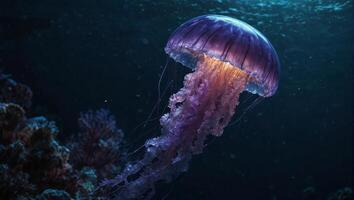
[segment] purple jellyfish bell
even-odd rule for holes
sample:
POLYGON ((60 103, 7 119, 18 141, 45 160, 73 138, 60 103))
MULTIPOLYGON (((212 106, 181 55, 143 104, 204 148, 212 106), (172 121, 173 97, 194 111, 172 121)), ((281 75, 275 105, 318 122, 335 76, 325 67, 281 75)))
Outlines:
POLYGON ((171 35, 165 48, 166 53, 170 55, 175 60, 188 67, 194 69, 199 55, 204 54, 224 62, 228 62, 234 66, 239 68, 251 75, 254 79, 248 83, 245 89, 250 92, 256 94, 266 97, 271 96, 275 93, 278 87, 280 65, 277 54, 273 47, 264 35, 254 28, 246 23, 230 17, 219 15, 205 15, 191 19, 183 24, 171 35))
POLYGON ((234 113, 241 93, 246 90, 266 97, 274 94, 278 87, 279 65, 277 54, 267 39, 259 32, 252 27, 238 20, 229 17, 214 15, 205 15, 188 21, 182 25, 173 33, 168 42, 165 51, 175 60, 193 69, 193 72, 185 76, 184 85, 177 93, 172 95, 169 100, 169 106, 170 112, 162 116, 160 120, 162 134, 158 137, 150 139, 145 142, 145 153, 142 159, 128 164, 115 178, 104 181, 98 189, 98 194, 114 199, 124 200, 129 199, 151 199, 155 191, 155 184, 159 181, 170 181, 181 173, 187 171, 189 162, 192 156, 202 152, 208 135, 221 136, 234 113))

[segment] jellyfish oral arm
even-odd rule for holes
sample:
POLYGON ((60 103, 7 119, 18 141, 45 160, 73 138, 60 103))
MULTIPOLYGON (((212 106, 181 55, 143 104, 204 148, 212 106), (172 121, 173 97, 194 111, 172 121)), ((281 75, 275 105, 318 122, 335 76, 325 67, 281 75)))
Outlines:
POLYGON ((121 173, 113 179, 104 181, 99 189, 114 199, 149 199, 153 197, 155 190, 155 184, 159 181, 169 181, 183 172, 187 170, 189 161, 193 155, 201 153, 205 144, 205 140, 208 135, 221 136, 224 128, 229 122, 235 111, 240 93, 244 90, 250 77, 244 72, 230 64, 202 55, 197 64, 196 71, 185 76, 184 86, 180 91, 170 97, 169 104, 170 112, 161 117, 160 122, 162 128, 162 132, 161 136, 145 141, 145 153, 142 159, 133 163, 129 163, 121 173))

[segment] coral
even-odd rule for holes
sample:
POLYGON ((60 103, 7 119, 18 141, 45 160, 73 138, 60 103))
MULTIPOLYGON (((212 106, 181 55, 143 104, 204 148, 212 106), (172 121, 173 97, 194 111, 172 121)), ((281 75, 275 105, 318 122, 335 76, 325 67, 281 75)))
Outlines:
POLYGON ((0 103, 0 123, 1 135, 2 143, 8 144, 9 143, 14 140, 15 135, 12 132, 17 126, 19 123, 25 120, 25 112, 20 106, 11 103, 7 104, 0 103))
POLYGON ((302 191, 302 199, 307 200, 311 200, 316 199, 316 188, 313 186, 309 186, 305 188, 302 191))
POLYGON ((35 185, 31 184, 29 178, 29 174, 23 172, 10 169, 9 170, 9 166, 5 164, 1 164, 0 167, 0 181, 1 179, 0 186, 0 195, 5 198, 9 199, 15 197, 11 195, 21 194, 23 195, 27 194, 30 194, 36 190, 35 185))
POLYGON ((80 131, 77 140, 73 140, 69 145, 72 150, 72 154, 67 147, 62 145, 56 140, 59 130, 53 121, 49 121, 44 117, 36 117, 26 118, 26 111, 30 108, 32 96, 32 92, 30 88, 11 79, 11 77, 0 72, 0 193, 0 199, 33 200, 49 200, 84 199, 94 199, 91 195, 95 190, 98 183, 102 177, 109 177, 118 171, 125 154, 122 147, 123 132, 117 128, 115 118, 108 111, 103 109, 81 113, 78 122, 80 131))
POLYGON ((46 189, 48 190, 43 191, 42 194, 39 195, 35 198, 38 200, 69 200, 71 199, 70 195, 66 192, 62 190, 46 189))
POLYGON ((69 155, 69 151, 66 147, 62 146, 55 140, 58 130, 54 122, 48 121, 45 117, 26 118, 24 110, 20 106, 11 103, 9 104, 0 103, 0 175, 1 180, 0 189, 0 196, 6 199, 14 199, 21 196, 33 196, 49 188, 64 189, 73 194, 76 190, 76 185, 77 179, 68 161, 69 155))
POLYGON ((91 195, 94 191, 96 187, 97 183, 97 181, 96 170, 92 168, 87 167, 83 167, 79 174, 78 188, 78 192, 76 194, 76 199, 88 199, 86 200, 92 199, 91 195))
POLYGON ((33 177, 32 181, 37 182, 41 188, 46 188, 48 185, 74 192, 73 187, 76 183, 76 178, 73 173, 71 166, 68 162, 70 152, 68 148, 62 146, 55 140, 55 136, 58 132, 58 130, 53 122, 49 122, 43 117, 38 117, 29 120, 23 130, 26 132, 32 132, 32 135, 29 141, 29 151, 28 162, 26 169, 30 171, 33 177))
POLYGON ((81 113, 78 122, 79 128, 80 130, 77 136, 78 139, 74 138, 70 145, 72 150, 70 160, 76 169, 81 169, 86 166, 95 169, 97 174, 100 178, 109 176, 116 171, 115 169, 117 164, 121 164, 124 155, 122 147, 123 132, 117 128, 115 118, 110 114, 108 110, 100 109, 100 110, 81 113))
POLYGON ((13 103, 17 104, 26 109, 30 108, 33 94, 31 89, 27 86, 23 84, 17 82, 11 79, 9 75, 5 75, 0 70, 0 102, 9 103, 13 103))
POLYGON ((45 189, 41 194, 37 195, 34 197, 24 196, 20 196, 15 199, 17 200, 72 200, 71 196, 67 192, 63 190, 51 189, 45 189))
POLYGON ((351 200, 352 198, 352 189, 350 187, 346 187, 338 190, 334 193, 330 195, 327 199, 330 200, 351 200))

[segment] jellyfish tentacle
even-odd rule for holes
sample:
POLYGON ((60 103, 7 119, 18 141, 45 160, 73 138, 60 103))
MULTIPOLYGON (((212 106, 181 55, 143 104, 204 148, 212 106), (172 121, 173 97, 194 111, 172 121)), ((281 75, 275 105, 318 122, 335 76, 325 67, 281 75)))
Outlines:
POLYGON ((149 199, 154 195, 155 189, 154 183, 162 180, 168 182, 181 173, 187 170, 189 161, 193 155, 201 153, 205 145, 205 140, 208 135, 220 136, 234 113, 238 100, 239 94, 243 91, 248 80, 248 75, 240 70, 236 69, 227 63, 223 63, 214 59, 204 56, 199 60, 197 69, 185 77, 183 88, 175 94, 170 97, 169 104, 170 112, 161 117, 160 122, 162 128, 162 132, 161 136, 150 139, 145 142, 145 153, 142 159, 133 163, 129 163, 121 173, 113 179, 104 181, 101 185, 100 189, 111 195, 113 199, 125 200, 126 199, 149 199))
MULTIPOLYGON (((246 23, 229 17, 218 15, 203 15, 188 21, 179 27, 171 36, 165 48, 165 52, 176 61, 196 71, 185 76, 183 88, 171 97, 168 106, 171 111, 160 118, 160 123, 162 127, 161 136, 147 140, 144 145, 145 153, 141 160, 128 164, 121 173, 111 180, 105 180, 98 189, 112 198, 120 200, 131 199, 151 199, 155 192, 155 183, 159 181, 169 181, 179 174, 187 170, 189 161, 194 154, 202 153, 207 135, 218 136, 222 135, 224 129, 230 121, 238 104, 239 95, 244 90, 266 97, 272 96, 278 88, 280 63, 276 52, 270 42, 258 31, 246 23)), ((252 109, 255 103, 245 110, 252 109)), ((160 88, 161 75, 158 88, 160 94, 160 88)))

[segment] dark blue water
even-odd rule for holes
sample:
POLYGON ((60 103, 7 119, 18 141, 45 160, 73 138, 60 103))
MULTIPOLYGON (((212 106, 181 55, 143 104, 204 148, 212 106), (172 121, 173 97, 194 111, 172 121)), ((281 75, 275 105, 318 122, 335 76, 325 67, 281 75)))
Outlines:
MULTIPOLYGON (((133 1, 127 0, 83 1, 35 1, 5 0, 0 3, 0 67, 17 79, 31 86, 34 92, 34 113, 50 116, 56 120, 63 133, 60 137, 64 140, 75 131, 77 115, 81 111, 102 107, 109 108, 116 117, 119 125, 126 133, 127 142, 132 150, 143 143, 145 139, 159 134, 158 119, 132 132, 136 126, 147 118, 157 99, 157 84, 167 57, 163 50, 168 37, 175 28, 188 19, 203 14, 223 14, 243 20, 255 27, 267 36, 277 50, 282 67, 279 90, 275 96, 264 100, 240 118, 243 109, 252 104, 245 101, 235 118, 238 122, 226 129, 223 136, 212 141, 203 154, 197 156, 193 159, 189 171, 170 184, 159 187, 157 198, 181 199, 326 199, 329 194, 352 184, 352 54, 352 31, 353 25, 352 2, 347 0, 235 0, 181 0, 133 1)), ((161 114, 169 95, 178 89, 188 69, 171 61, 167 75, 163 79, 162 88, 167 88, 170 79, 175 81, 168 89, 159 108, 160 113, 154 113, 153 118, 161 114)))

